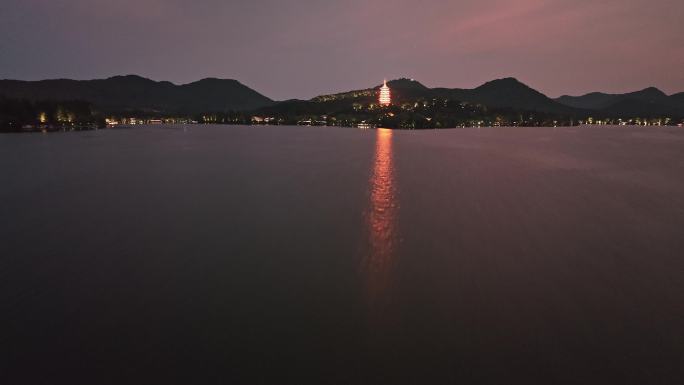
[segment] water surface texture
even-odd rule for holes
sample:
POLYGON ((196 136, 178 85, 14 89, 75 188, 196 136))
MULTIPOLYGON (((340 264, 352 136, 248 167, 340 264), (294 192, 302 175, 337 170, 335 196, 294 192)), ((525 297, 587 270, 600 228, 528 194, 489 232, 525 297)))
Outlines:
POLYGON ((675 128, 484 128, 418 132, 299 127, 159 126, 77 133, 1 135, 0 144, 0 384, 240 383, 245 384, 676 384, 684 379, 684 130, 675 128))

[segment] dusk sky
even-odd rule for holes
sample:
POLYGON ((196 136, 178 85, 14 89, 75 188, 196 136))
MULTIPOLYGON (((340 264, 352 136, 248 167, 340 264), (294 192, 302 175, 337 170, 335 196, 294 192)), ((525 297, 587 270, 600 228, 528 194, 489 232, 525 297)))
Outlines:
POLYGON ((394 0, 329 0, 3 0, 0 6, 0 78, 31 80, 50 78, 92 79, 122 74, 136 74, 158 80, 186 83, 207 77, 233 78, 274 99, 302 98, 377 85, 384 78, 410 77, 432 86, 471 88, 494 78, 513 76, 552 97, 596 91, 623 92, 655 86, 668 93, 684 92, 684 1, 680 0, 394 0))

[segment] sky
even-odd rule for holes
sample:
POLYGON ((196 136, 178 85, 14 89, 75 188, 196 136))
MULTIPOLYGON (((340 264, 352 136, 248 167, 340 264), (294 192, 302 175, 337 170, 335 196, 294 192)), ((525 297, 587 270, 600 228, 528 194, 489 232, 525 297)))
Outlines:
POLYGON ((671 0, 275 0, 0 0, 0 78, 30 80, 57 78, 89 79, 131 74, 182 84, 208 77, 233 78, 273 99, 310 98, 317 95, 376 86, 385 78, 411 77, 431 87, 470 88, 497 78, 514 77, 554 98, 563 94, 578 95, 594 91, 625 92, 656 86, 669 94, 684 91, 684 0, 671 0))

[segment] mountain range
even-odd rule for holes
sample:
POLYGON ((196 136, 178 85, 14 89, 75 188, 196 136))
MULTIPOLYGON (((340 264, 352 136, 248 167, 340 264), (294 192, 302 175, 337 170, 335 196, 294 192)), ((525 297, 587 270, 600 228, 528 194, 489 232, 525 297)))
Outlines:
POLYGON ((676 94, 669 96, 660 90, 654 87, 650 87, 639 91, 622 94, 611 94, 596 92, 591 93, 581 96, 562 96, 555 100, 560 103, 571 107, 595 111, 599 111, 606 115, 618 116, 631 115, 635 116, 644 115, 672 115, 681 116, 684 111, 684 93, 676 94))
POLYGON ((428 88, 414 80, 402 79, 389 82, 389 86, 398 93, 400 98, 406 88, 422 88, 424 98, 451 99, 480 104, 490 107, 499 108, 506 108, 553 113, 571 113, 576 112, 574 108, 555 101, 513 78, 506 78, 491 81, 473 89, 428 88))
MULTIPOLYGON (((489 107, 502 108, 560 114, 569 114, 578 116, 593 115, 600 117, 645 117, 666 115, 680 117, 684 117, 684 92, 669 96, 654 87, 635 92, 622 94, 591 93, 583 96, 564 96, 553 99, 513 78, 505 78, 491 81, 473 89, 429 88, 412 79, 400 79, 387 82, 393 93, 393 100, 400 102, 421 99, 449 99, 481 104, 489 107)), ((325 101, 355 97, 374 93, 380 86, 371 89, 352 91, 340 94, 319 96, 312 101, 325 101)))
POLYGON ((0 96, 17 99, 38 100, 82 100, 90 102, 98 109, 104 112, 118 112, 133 111, 168 114, 189 114, 213 111, 249 110, 273 104, 273 100, 255 91, 235 80, 209 78, 183 85, 178 85, 165 81, 158 82, 135 75, 128 75, 99 80, 73 80, 65 79, 34 81, 0 80, 0 96))
MULTIPOLYGON (((207 112, 242 111, 258 110, 262 111, 291 109, 324 112, 333 104, 346 105, 350 103, 371 103, 376 99, 379 86, 331 95, 322 95, 309 100, 293 100, 276 102, 235 80, 209 78, 180 86, 166 81, 155 81, 134 75, 112 77, 107 79, 82 81, 65 79, 34 81, 0 80, 0 97, 34 100, 82 100, 90 102, 99 110, 108 113, 132 111, 167 114, 193 114, 207 112)), ((479 104, 489 107, 578 116, 615 117, 650 117, 661 116, 684 117, 684 93, 668 95, 653 87, 625 94, 611 94, 595 92, 581 96, 564 96, 553 99, 513 78, 505 78, 488 82, 474 89, 444 88, 429 88, 417 81, 409 79, 399 79, 388 82, 395 103, 413 102, 417 100, 446 99, 479 104)))

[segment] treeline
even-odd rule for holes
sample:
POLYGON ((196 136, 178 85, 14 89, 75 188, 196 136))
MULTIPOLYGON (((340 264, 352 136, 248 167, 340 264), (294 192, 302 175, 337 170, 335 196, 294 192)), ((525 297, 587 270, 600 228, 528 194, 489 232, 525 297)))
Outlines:
POLYGON ((76 130, 91 129, 104 126, 104 119, 97 114, 90 103, 83 101, 34 101, 4 98, 0 98, 0 132, 45 131, 76 130))
POLYGON ((63 131, 92 129, 108 125, 114 127, 161 123, 172 124, 220 124, 239 125, 260 124, 283 125, 371 126, 404 129, 426 129, 481 126, 571 126, 581 124, 617 125, 621 124, 652 125, 679 125, 684 122, 680 118, 660 117, 636 118, 613 118, 598 116, 591 117, 586 113, 564 113, 538 112, 509 108, 491 108, 482 104, 464 102, 450 99, 431 99, 419 98, 386 107, 379 107, 372 98, 354 100, 306 101, 289 101, 252 111, 209 112, 189 115, 150 111, 131 110, 103 115, 97 112, 89 102, 79 101, 34 101, 0 98, 0 132, 45 131, 63 131))
POLYGON ((387 128, 423 129, 483 126, 572 126, 578 124, 577 119, 571 115, 520 110, 508 108, 492 108, 479 104, 468 103, 454 100, 435 100, 431 101, 421 101, 412 105, 393 106, 374 111, 367 111, 373 113, 366 122, 387 128))
POLYGON ((337 100, 330 102, 292 102, 265 108, 254 112, 264 123, 291 124, 307 123, 340 126, 353 126, 364 124, 381 127, 411 129, 425 129, 479 126, 570 126, 579 124, 577 117, 570 114, 549 113, 528 111, 509 108, 490 108, 484 105, 446 99, 420 99, 386 107, 381 107, 372 103, 341 103, 337 100))

